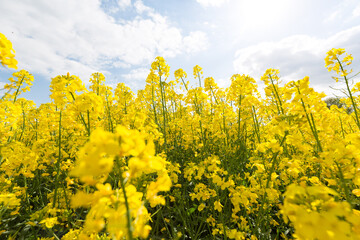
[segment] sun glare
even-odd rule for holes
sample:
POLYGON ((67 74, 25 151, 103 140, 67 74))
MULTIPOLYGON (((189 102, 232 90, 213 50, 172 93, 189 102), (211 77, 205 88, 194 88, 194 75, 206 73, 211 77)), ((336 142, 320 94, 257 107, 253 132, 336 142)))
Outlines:
POLYGON ((282 0, 269 1, 265 0, 259 0, 257 1, 239 1, 234 4, 231 8, 232 9, 229 20, 233 23, 232 24, 240 25, 242 29, 247 30, 255 30, 267 28, 274 26, 280 25, 286 22, 285 20, 289 14, 288 10, 290 9, 292 4, 290 1, 282 0))

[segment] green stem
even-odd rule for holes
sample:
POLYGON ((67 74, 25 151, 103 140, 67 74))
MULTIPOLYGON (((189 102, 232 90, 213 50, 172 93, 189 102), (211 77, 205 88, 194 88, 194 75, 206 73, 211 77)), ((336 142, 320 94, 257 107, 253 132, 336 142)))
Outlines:
POLYGON ((201 79, 199 71, 197 71, 197 75, 199 80, 199 85, 201 89, 201 79))
POLYGON ((273 87, 275 93, 275 97, 276 97, 278 102, 279 102, 280 109, 282 114, 284 114, 284 112, 281 100, 279 94, 275 85, 273 82, 273 80, 270 74, 269 77, 271 81, 271 83, 273 87))
POLYGON ((165 153, 167 150, 167 141, 166 124, 166 108, 165 95, 163 87, 163 83, 161 79, 161 70, 159 65, 159 80, 161 96, 162 107, 163 123, 163 129, 164 139, 164 143, 165 153))
MULTIPOLYGON (((355 120, 357 125, 360 131, 360 122, 357 109, 357 105, 356 104, 353 96, 351 92, 348 80, 346 76, 344 75, 345 82, 347 87, 347 90, 349 94, 349 96, 351 100, 355 115, 355 120)), ((342 72, 345 73, 345 72, 341 63, 338 58, 336 58, 340 66, 342 72)))
POLYGON ((240 139, 241 127, 241 115, 242 95, 239 95, 239 100, 238 115, 238 139, 240 139))
POLYGON ((158 122, 156 110, 155 98, 154 94, 155 96, 154 91, 155 93, 154 86, 154 82, 151 83, 152 91, 152 103, 154 114, 154 118, 155 122, 159 127, 160 129, 160 124, 158 122))
POLYGON ((18 141, 21 141, 21 139, 25 130, 25 125, 26 119, 25 115, 26 117, 24 110, 24 109, 23 107, 22 113, 23 119, 22 130, 18 141))
MULTIPOLYGON (((317 150, 321 152, 323 151, 322 148, 317 132, 317 131, 314 119, 312 113, 310 113, 310 118, 308 113, 304 102, 302 98, 300 98, 301 102, 303 108, 308 122, 311 130, 316 141, 317 145, 317 150)), ((300 91, 299 86, 296 86, 298 91, 299 95, 301 95, 300 91)))
POLYGON ((106 96, 106 105, 107 109, 109 126, 109 130, 112 132, 114 132, 114 128, 111 115, 111 110, 109 105, 108 94, 106 96))
POLYGON ((28 210, 32 210, 30 208, 30 202, 28 197, 28 193, 27 180, 25 176, 23 176, 24 178, 25 192, 26 202, 28 206, 27 205, 28 210))
POLYGON ((185 83, 184 79, 181 77, 182 82, 186 90, 188 91, 188 88, 186 84, 185 83))
POLYGON ((343 173, 341 169, 341 166, 336 162, 335 162, 339 172, 339 176, 340 178, 341 184, 345 193, 346 200, 352 207, 352 202, 350 200, 350 191, 345 181, 345 179, 343 173))
MULTIPOLYGON (((131 224, 131 220, 130 209, 126 192, 124 181, 121 170, 119 174, 119 175, 121 187, 123 192, 125 203, 126 211, 127 209, 126 215, 127 219, 128 235, 130 240, 134 239, 133 238, 132 232, 133 232, 131 224)), ((120 167, 119 160, 120 159, 116 158, 116 162, 118 163, 118 167, 120 171, 120 167)))
POLYGON ((345 135, 343 125, 343 123, 339 115, 339 119, 341 127, 342 132, 342 136, 345 140, 345 135))
POLYGON ((60 109, 59 126, 59 135, 58 142, 59 140, 58 151, 58 159, 56 165, 57 171, 55 181, 54 197, 53 200, 53 208, 54 208, 56 204, 57 194, 58 187, 59 181, 60 166, 61 156, 61 126, 62 112, 60 109))
POLYGON ((90 118, 90 114, 89 110, 87 110, 87 114, 88 126, 88 134, 90 137, 91 131, 90 118))
POLYGON ((256 107, 252 106, 252 115, 254 124, 254 128, 256 136, 257 136, 258 142, 258 143, 262 142, 260 140, 260 135, 259 124, 256 113, 255 108, 256 107))
POLYGON ((14 104, 16 100, 21 86, 22 86, 23 81, 25 77, 24 75, 21 80, 19 85, 15 94, 14 101, 13 100, 14 104))

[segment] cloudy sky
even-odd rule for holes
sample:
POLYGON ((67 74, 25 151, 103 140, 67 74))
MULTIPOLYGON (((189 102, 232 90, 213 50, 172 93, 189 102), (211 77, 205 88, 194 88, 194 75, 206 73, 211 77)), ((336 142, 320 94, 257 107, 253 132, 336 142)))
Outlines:
MULTIPOLYGON (((331 95, 332 91, 328 86, 336 86, 324 66, 324 59, 328 50, 332 48, 344 48, 355 57, 354 70, 360 71, 360 0, 191 0, 15 0, 0 0, 0 30, 13 44, 20 69, 25 69, 34 75, 35 81, 31 92, 24 95, 38 104, 49 101, 49 85, 52 77, 69 72, 87 82, 92 72, 103 72, 109 84, 114 85, 119 82, 124 82, 135 91, 143 88, 151 63, 156 56, 163 56, 173 71, 183 67, 192 83, 192 67, 199 64, 203 69, 205 77, 213 76, 220 86, 227 87, 230 83, 230 78, 234 73, 248 74, 255 78, 261 87, 260 77, 267 68, 279 68, 283 81, 296 80, 308 75, 314 88, 331 95)), ((0 88, 13 73, 11 69, 0 68, 0 88)))

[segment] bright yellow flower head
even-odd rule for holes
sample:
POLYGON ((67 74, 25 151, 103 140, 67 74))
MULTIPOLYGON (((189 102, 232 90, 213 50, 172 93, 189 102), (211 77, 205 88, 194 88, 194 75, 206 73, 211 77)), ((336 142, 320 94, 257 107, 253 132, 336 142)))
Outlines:
POLYGON ((41 221, 40 224, 44 224, 46 227, 47 228, 53 228, 54 225, 58 223, 57 218, 58 217, 54 217, 50 218, 47 218, 41 221))
POLYGON ((156 57, 155 61, 151 64, 151 68, 153 71, 157 71, 159 76, 165 76, 166 79, 169 76, 170 66, 166 64, 166 62, 164 58, 159 56, 157 57, 156 57))
POLYGON ((333 48, 334 49, 329 50, 326 57, 325 58, 325 67, 327 68, 329 72, 333 70, 334 71, 338 74, 341 72, 341 76, 345 76, 352 72, 352 70, 351 69, 349 73, 344 67, 351 64, 353 59, 352 55, 350 54, 346 54, 345 49, 341 48, 337 49, 333 48), (341 55, 343 55, 345 52, 345 58, 344 56, 341 60, 341 55))
POLYGON ((67 103, 74 101, 77 95, 76 92, 81 92, 86 90, 85 86, 79 77, 72 75, 68 74, 66 75, 60 75, 52 79, 50 86, 50 91, 53 93, 49 96, 54 102, 56 106, 63 108, 67 103))
POLYGON ((186 72, 182 69, 179 69, 174 72, 174 73, 176 80, 180 79, 181 78, 186 78, 187 76, 186 72))
POLYGON ((267 86, 270 82, 268 81, 271 80, 271 82, 278 81, 279 80, 279 76, 278 76, 280 72, 279 71, 278 69, 267 69, 263 76, 262 75, 261 79, 267 86))
POLYGON ((15 52, 13 48, 12 47, 12 43, 6 38, 4 34, 0 33, 0 62, 4 67, 7 66, 10 68, 18 69, 17 68, 17 61, 15 58, 15 52))
POLYGON ((9 90, 9 92, 14 89, 14 92, 10 94, 11 93, 7 93, 4 98, 11 100, 15 102, 17 98, 20 94, 25 92, 30 91, 30 87, 32 86, 32 82, 34 81, 34 77, 28 71, 24 70, 19 71, 12 74, 13 77, 9 78, 10 84, 7 84, 3 87, 8 90, 9 90))
POLYGON ((195 79, 199 77, 199 76, 203 74, 202 68, 198 65, 196 65, 193 69, 193 74, 195 79))

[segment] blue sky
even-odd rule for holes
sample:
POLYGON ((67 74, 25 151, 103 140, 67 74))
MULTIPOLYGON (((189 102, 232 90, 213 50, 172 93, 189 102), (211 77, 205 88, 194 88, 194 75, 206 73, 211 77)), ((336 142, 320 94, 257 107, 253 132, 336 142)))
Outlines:
MULTIPOLYGON (((197 81, 192 81, 192 67, 199 64, 203 69, 205 77, 212 76, 223 88, 230 84, 230 78, 234 73, 248 74, 255 78, 261 88, 260 77, 267 68, 278 68, 284 82, 309 76, 312 87, 329 95, 334 93, 328 86, 337 87, 324 66, 324 59, 328 49, 342 47, 354 55, 354 71, 360 71, 360 1, 356 0, 271 0, 108 0, 35 0, 1 0, 0 11, 1 32, 7 36, 13 43, 20 69, 25 69, 34 75, 35 79, 32 91, 23 96, 34 101, 39 105, 49 101, 49 85, 52 77, 68 73, 79 76, 86 84, 92 72, 103 72, 109 85, 115 86, 119 82, 124 82, 135 92, 143 87, 152 61, 159 55, 166 59, 172 72, 182 67, 188 74, 188 78, 195 85, 197 81)), ((0 68, 0 86, 7 82, 13 70, 0 68)))

